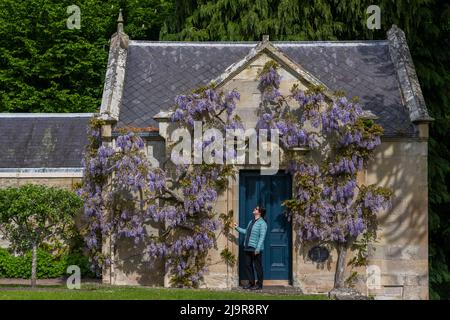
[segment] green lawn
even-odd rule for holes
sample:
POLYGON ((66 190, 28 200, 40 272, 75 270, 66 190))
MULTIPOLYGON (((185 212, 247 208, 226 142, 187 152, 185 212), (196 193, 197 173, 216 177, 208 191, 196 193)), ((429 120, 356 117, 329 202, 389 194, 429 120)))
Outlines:
POLYGON ((180 300, 184 299, 195 300, 229 300, 233 299, 240 300, 265 300, 269 299, 280 300, 323 300, 328 298, 323 295, 274 295, 263 293, 244 292, 220 290, 196 289, 198 290, 186 289, 152 288, 140 287, 110 286, 84 286, 79 290, 69 290, 62 287, 39 287, 33 290, 25 287, 9 286, 0 286, 0 300, 115 300, 180 300))

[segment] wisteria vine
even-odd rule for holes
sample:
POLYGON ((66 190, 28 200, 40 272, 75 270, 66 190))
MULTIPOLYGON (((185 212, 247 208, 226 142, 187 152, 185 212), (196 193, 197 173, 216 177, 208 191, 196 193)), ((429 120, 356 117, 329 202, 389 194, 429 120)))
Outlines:
MULTIPOLYGON (((137 244, 145 244, 144 254, 148 254, 152 261, 164 261, 166 271, 171 277, 171 282, 174 286, 195 287, 199 285, 205 271, 207 252, 216 244, 216 233, 221 227, 220 215, 214 211, 214 204, 219 194, 227 186, 229 177, 235 174, 233 165, 226 164, 175 165, 168 161, 158 168, 152 167, 144 154, 144 142, 139 136, 131 132, 124 133, 117 138, 115 147, 102 143, 100 133, 102 122, 94 119, 90 128, 90 143, 85 154, 84 163, 85 170, 83 184, 78 194, 85 200, 84 213, 86 221, 85 239, 94 264, 101 268, 115 263, 115 252, 119 239, 131 239, 137 244), (147 234, 146 226, 152 226, 161 231, 158 236, 147 234), (101 250, 106 240, 111 250, 101 250)), ((171 120, 181 126, 193 131, 194 121, 202 121, 205 130, 211 126, 224 132, 227 128, 243 128, 240 119, 232 114, 240 95, 235 90, 227 93, 218 92, 212 87, 199 89, 188 95, 181 95, 176 98, 171 120)), ((207 147, 209 142, 204 140, 203 148, 207 147)), ((229 156, 235 156, 224 153, 224 161, 229 156)))
MULTIPOLYGON (((198 287, 206 270, 207 252, 216 245, 216 235, 222 224, 214 205, 219 195, 227 186, 228 178, 234 176, 236 168, 231 164, 225 164, 228 157, 236 155, 225 152, 223 164, 174 164, 168 160, 157 168, 152 166, 145 156, 143 139, 132 132, 124 132, 115 140, 115 144, 102 142, 101 131, 102 121, 94 118, 90 127, 90 142, 84 156, 84 179, 79 194, 84 200, 84 217, 86 221, 85 239, 93 262, 99 269, 115 263, 115 252, 119 240, 128 239, 145 246, 144 254, 150 256, 152 261, 163 261, 174 286, 198 287), (159 229, 157 235, 148 235, 149 226, 159 229), (106 243, 112 250, 101 250, 106 243)), ((283 202, 300 240, 337 244, 340 248, 338 262, 345 260, 346 248, 353 244, 359 244, 360 252, 376 237, 377 223, 376 214, 388 206, 391 193, 389 189, 372 185, 357 185, 357 175, 364 167, 378 145, 383 131, 373 120, 365 119, 362 110, 356 102, 338 94, 331 97, 318 87, 304 92, 294 85, 289 96, 283 96, 280 92, 281 77, 277 70, 277 64, 271 61, 264 66, 259 78, 259 87, 262 95, 257 129, 278 129, 287 169, 294 176, 295 190, 293 198, 283 202), (298 148, 310 150, 299 153, 298 148)), ((220 130, 243 128, 242 122, 235 114, 236 103, 240 97, 237 91, 222 93, 211 86, 198 89, 189 94, 176 97, 171 119, 173 123, 192 132, 196 121, 201 121, 203 130, 214 128, 220 130)), ((343 273, 337 269, 335 286, 341 286, 343 273)), ((201 143, 203 151, 212 142, 212 138, 201 143)))

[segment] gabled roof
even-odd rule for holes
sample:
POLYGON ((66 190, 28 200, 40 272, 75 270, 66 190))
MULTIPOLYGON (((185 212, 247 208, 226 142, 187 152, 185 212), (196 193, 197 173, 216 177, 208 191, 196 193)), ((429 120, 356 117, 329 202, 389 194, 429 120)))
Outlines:
POLYGON ((0 171, 5 171, 6 169, 25 168, 81 168, 81 162, 84 149, 88 141, 87 134, 87 129, 89 121, 93 114, 86 113, 80 114, 38 114, 34 113, 24 114, 17 114, 0 113, 0 148, 1 152, 0 161, 0 171))
POLYGON ((218 77, 210 82, 214 83, 218 87, 229 81, 243 70, 261 55, 265 54, 278 63, 286 70, 288 71, 305 84, 306 87, 315 86, 322 86, 326 89, 325 93, 330 96, 329 88, 327 88, 325 84, 313 75, 311 74, 300 65, 294 61, 282 51, 270 42, 268 36, 264 36, 263 41, 254 46, 242 60, 238 61, 231 65, 218 77))
POLYGON ((376 41, 332 41, 254 42, 171 42, 127 41, 124 82, 118 102, 118 127, 157 127, 156 121, 152 118, 161 111, 167 111, 173 104, 176 96, 190 91, 213 80, 223 81, 228 76, 263 46, 269 46, 294 65, 304 77, 320 82, 332 91, 343 90, 350 96, 358 96, 364 109, 373 113, 384 128, 386 136, 415 136, 417 132, 413 122, 428 121, 432 120, 428 115, 410 56, 404 54, 409 51, 402 31, 396 27, 390 31, 388 40, 376 41))

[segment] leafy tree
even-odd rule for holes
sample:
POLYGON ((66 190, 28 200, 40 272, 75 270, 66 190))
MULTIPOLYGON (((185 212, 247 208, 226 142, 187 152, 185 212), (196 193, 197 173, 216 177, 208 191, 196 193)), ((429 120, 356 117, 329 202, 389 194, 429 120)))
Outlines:
POLYGON ((11 244, 11 248, 15 251, 24 254, 32 249, 32 257, 31 284, 34 287, 36 283, 37 257, 38 248, 45 242, 50 242, 56 239, 66 240, 70 237, 74 229, 74 217, 81 207, 81 200, 72 192, 62 189, 40 185, 33 185, 29 184, 19 187, 9 187, 4 189, 0 189, 0 231, 11 244))

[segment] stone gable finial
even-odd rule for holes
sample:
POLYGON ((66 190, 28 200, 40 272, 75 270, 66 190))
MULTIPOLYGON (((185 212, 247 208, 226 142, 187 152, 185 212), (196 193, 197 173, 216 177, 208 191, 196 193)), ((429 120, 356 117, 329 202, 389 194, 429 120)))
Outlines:
POLYGON ((269 35, 263 35, 262 41, 264 42, 268 42, 269 40, 269 35))
POLYGON ((392 38, 396 37, 400 39, 400 41, 405 42, 406 42, 406 38, 405 34, 397 25, 393 24, 389 30, 388 29, 387 34, 388 38, 392 38))
POLYGON ((124 22, 122 13, 122 9, 120 9, 119 14, 117 21, 117 32, 123 32, 123 22, 124 22))
POLYGON ((120 9, 117 21, 117 32, 112 36, 111 41, 113 43, 118 43, 122 48, 127 49, 128 47, 129 37, 125 34, 124 29, 124 22, 122 9, 120 9))
POLYGON ((117 32, 112 35, 110 42, 110 48, 109 52, 108 65, 105 78, 99 118, 112 123, 117 122, 119 117, 120 109, 122 98, 127 59, 127 51, 129 43, 129 37, 124 33, 123 26, 123 18, 122 9, 120 9, 117 21, 117 32))

